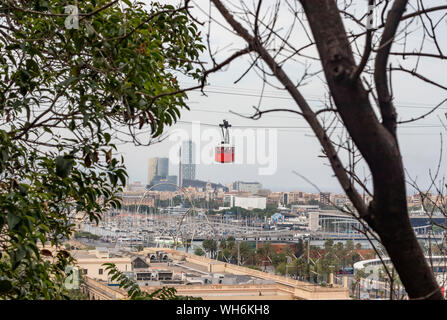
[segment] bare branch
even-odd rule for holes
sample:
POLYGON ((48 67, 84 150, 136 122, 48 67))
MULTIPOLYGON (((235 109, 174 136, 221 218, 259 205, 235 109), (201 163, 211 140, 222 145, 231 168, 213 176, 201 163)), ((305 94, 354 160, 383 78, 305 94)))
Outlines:
POLYGON ((380 49, 377 54, 375 62, 375 69, 374 76, 378 98, 379 105, 382 116, 382 121, 384 125, 395 138, 396 134, 396 124, 397 116, 395 108, 392 102, 392 97, 389 91, 387 77, 386 73, 389 54, 392 45, 392 41, 396 34, 400 21, 409 0, 396 0, 389 12, 380 44, 380 49))

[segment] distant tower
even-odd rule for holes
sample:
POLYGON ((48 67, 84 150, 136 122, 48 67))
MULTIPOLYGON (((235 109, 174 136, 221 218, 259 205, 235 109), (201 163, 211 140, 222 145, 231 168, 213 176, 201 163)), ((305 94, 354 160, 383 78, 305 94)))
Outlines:
POLYGON ((150 158, 148 161, 148 184, 151 184, 151 182, 157 174, 157 158, 150 158))
POLYGON ((157 176, 166 179, 168 175, 169 165, 169 159, 167 158, 150 158, 148 164, 148 184, 151 184, 152 180, 157 176))
POLYGON ((169 174, 169 159, 167 158, 158 158, 158 162, 157 175, 158 175, 162 177, 167 177, 169 174))
POLYGON ((182 143, 181 152, 181 158, 180 162, 182 177, 182 182, 183 180, 184 179, 191 180, 195 180, 196 176, 196 166, 194 156, 195 146, 191 140, 189 140, 182 143))
POLYGON ((182 146, 180 146, 179 153, 179 175, 178 184, 179 188, 182 188, 183 183, 182 170, 182 146))

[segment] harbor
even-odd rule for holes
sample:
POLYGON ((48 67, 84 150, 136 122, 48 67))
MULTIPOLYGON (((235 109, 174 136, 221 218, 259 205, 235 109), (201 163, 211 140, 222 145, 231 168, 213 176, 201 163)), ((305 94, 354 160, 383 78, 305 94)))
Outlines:
MULTIPOLYGON (((374 237, 367 238, 365 233, 361 231, 358 220, 341 212, 325 210, 317 210, 291 215, 286 213, 275 215, 270 218, 236 217, 223 214, 208 215, 202 210, 193 211, 189 208, 178 206, 165 208, 156 213, 137 213, 123 210, 108 212, 98 224, 87 221, 83 221, 79 226, 79 231, 89 233, 99 237, 103 242, 120 247, 164 247, 184 249, 186 243, 190 248, 201 247, 202 240, 211 239, 225 239, 232 236, 237 241, 253 242, 257 244, 266 242, 277 243, 295 243, 310 241, 310 246, 323 247, 327 240, 344 243, 350 240, 366 249, 380 244, 374 237)), ((433 229, 431 225, 427 225, 423 215, 411 215, 410 219, 414 225, 414 229, 421 244, 427 245, 445 240, 445 231, 433 229)), ((445 218, 440 217, 440 222, 445 223, 445 218)))

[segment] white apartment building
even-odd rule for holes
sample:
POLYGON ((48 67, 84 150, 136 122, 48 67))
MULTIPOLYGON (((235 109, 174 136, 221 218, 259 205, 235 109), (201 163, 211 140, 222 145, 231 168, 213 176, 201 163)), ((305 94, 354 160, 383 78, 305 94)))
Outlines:
POLYGON ((267 199, 266 197, 253 196, 242 196, 232 195, 228 195, 226 196, 230 203, 230 207, 240 207, 248 210, 257 209, 266 209, 266 205, 267 199))

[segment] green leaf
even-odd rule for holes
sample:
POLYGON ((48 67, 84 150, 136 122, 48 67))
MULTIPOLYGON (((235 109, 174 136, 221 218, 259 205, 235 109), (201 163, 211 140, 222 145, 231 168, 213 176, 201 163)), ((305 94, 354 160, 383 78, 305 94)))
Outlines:
POLYGON ((7 216, 7 221, 9 229, 13 229, 20 221, 21 219, 20 217, 16 215, 11 212, 9 212, 7 216))
MULTIPOLYGON (((59 299, 69 297, 62 283, 64 261, 41 259, 37 244, 49 241, 56 247, 72 235, 74 227, 68 220, 68 213, 84 213, 94 222, 98 222, 111 205, 118 208, 122 205, 117 196, 128 178, 122 156, 111 152, 119 152, 111 139, 122 130, 123 124, 137 124, 140 114, 142 130, 148 123, 151 128, 150 138, 159 135, 180 116, 179 109, 185 106, 186 94, 163 95, 154 100, 153 96, 178 91, 177 73, 191 79, 200 78, 200 67, 196 74, 186 72, 188 61, 197 61, 202 48, 195 25, 188 17, 185 11, 175 11, 175 6, 123 0, 126 8, 122 11, 116 6, 97 11, 105 1, 79 1, 80 12, 92 13, 80 26, 79 30, 67 30, 55 32, 63 27, 64 19, 38 14, 26 14, 31 9, 42 13, 50 11, 56 14, 64 13, 63 7, 56 5, 62 1, 38 0, 32 1, 15 1, 18 10, 8 10, 8 5, 0 4, 0 11, 10 14, 9 26, 1 45, 0 66, 0 114, 5 124, 0 129, 0 210, 0 225, 5 225, 8 237, 8 250, 4 250, 0 273, 9 277, 0 279, 10 281, 13 289, 5 296, 12 299, 59 299)), ((132 299, 150 299, 134 284, 118 274, 118 278, 131 290, 132 299)))
POLYGON ((75 81, 78 80, 78 77, 74 76, 72 76, 63 81, 58 85, 61 87, 66 87, 68 86, 75 81))
POLYGON ((105 131, 104 136, 106 144, 108 144, 110 142, 111 138, 110 134, 106 132, 105 131))
POLYGON ((58 156, 56 159, 56 173, 59 177, 64 178, 68 176, 72 169, 74 162, 74 160, 72 159, 68 159, 62 156, 58 156))
POLYGON ((8 293, 12 289, 12 285, 10 281, 8 280, 0 280, 0 295, 8 293))

